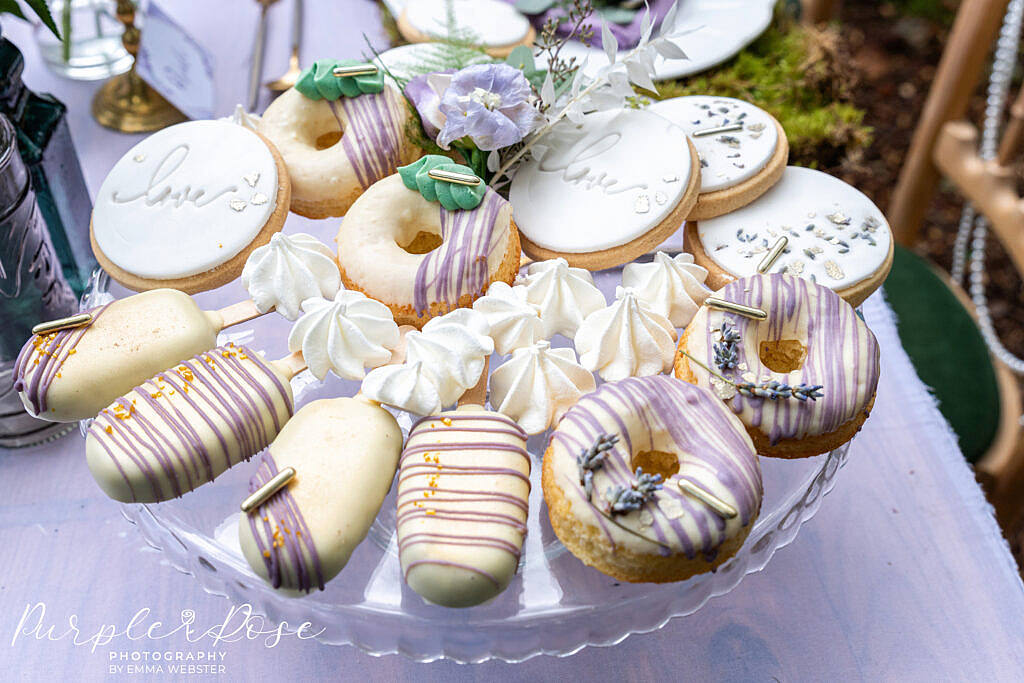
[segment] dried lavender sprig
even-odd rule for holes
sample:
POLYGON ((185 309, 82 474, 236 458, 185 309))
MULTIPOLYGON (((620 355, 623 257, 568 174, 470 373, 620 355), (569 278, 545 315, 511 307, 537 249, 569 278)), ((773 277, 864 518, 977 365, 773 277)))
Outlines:
POLYGON ((714 361, 716 366, 723 371, 735 368, 738 362, 738 350, 737 345, 741 338, 733 323, 729 321, 723 321, 720 329, 721 341, 715 343, 713 347, 714 353, 714 361))
POLYGON ((822 385, 813 385, 801 384, 796 387, 774 380, 770 380, 756 384, 748 382, 735 383, 738 392, 745 396, 763 398, 771 400, 777 400, 781 398, 795 398, 802 401, 809 400, 815 400, 823 396, 822 385))
POLYGON ((601 434, 588 449, 583 449, 577 457, 577 462, 580 478, 580 482, 584 487, 585 494, 589 500, 592 493, 592 486, 593 472, 603 467, 606 452, 614 447, 619 440, 618 434, 601 434))
POLYGON ((822 391, 823 385, 809 385, 802 383, 796 387, 773 380, 756 384, 748 382, 737 382, 720 374, 684 350, 680 352, 702 368, 719 379, 734 386, 740 394, 750 397, 756 397, 774 400, 781 398, 795 398, 800 401, 811 400, 816 400, 824 395, 822 391))
POLYGON ((628 487, 622 486, 607 488, 605 496, 609 506, 608 510, 610 514, 621 514, 641 509, 644 503, 652 498, 657 490, 662 488, 662 478, 660 474, 644 474, 641 468, 637 468, 636 473, 637 480, 628 487))

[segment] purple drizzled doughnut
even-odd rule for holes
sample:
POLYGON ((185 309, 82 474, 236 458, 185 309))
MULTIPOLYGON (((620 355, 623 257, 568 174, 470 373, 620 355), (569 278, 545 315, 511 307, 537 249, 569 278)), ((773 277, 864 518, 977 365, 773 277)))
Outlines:
POLYGON ((754 448, 741 424, 716 397, 709 392, 671 377, 661 375, 608 382, 584 397, 566 413, 552 435, 544 462, 544 492, 553 528, 560 539, 582 561, 612 576, 630 581, 674 581, 713 568, 732 555, 749 532, 759 512, 762 496, 761 472, 754 448), (630 509, 614 511, 612 503, 621 492, 638 488, 637 467, 646 466, 648 476, 660 468, 661 486, 630 509), (736 514, 727 517, 703 500, 681 491, 680 482, 688 482, 727 505, 736 514), (590 450, 597 453, 584 468, 577 459, 590 450), (618 438, 602 451, 596 447, 604 436, 618 438))
POLYGON ((269 105, 257 124, 257 130, 271 142, 284 160, 292 184, 291 211, 312 218, 346 215, 353 202, 374 183, 394 173, 398 167, 413 160, 417 153, 406 134, 406 126, 411 116, 409 105, 395 88, 386 84, 382 92, 330 100, 307 98, 295 89, 288 90, 269 105))
POLYGON ((511 204, 491 189, 487 189, 478 207, 467 210, 449 210, 406 187, 400 175, 394 174, 374 184, 353 205, 345 217, 337 234, 338 260, 345 288, 357 290, 389 306, 398 324, 408 324, 420 327, 432 317, 442 315, 460 306, 469 306, 495 281, 513 282, 519 266, 518 232, 513 222, 511 204))
POLYGON ((123 502, 156 502, 183 495, 264 448, 274 438, 292 414, 292 395, 289 381, 267 361, 245 347, 229 344, 198 355, 148 380, 104 409, 90 425, 86 442, 87 461, 95 479, 109 496, 123 502))
POLYGON ((407 584, 428 601, 450 607, 465 607, 479 604, 496 596, 507 587, 516 571, 525 534, 528 509, 530 458, 526 450, 526 433, 508 417, 476 406, 467 406, 422 419, 413 426, 400 460, 397 505, 397 529, 400 561, 407 584))
POLYGON ((433 302, 441 302, 454 309, 464 294, 483 295, 490 283, 488 263, 492 251, 502 245, 492 239, 501 210, 508 205, 507 201, 488 187, 481 203, 476 209, 451 211, 440 207, 442 245, 427 254, 417 269, 414 290, 414 307, 417 315, 423 315, 433 302))
POLYGON ((727 285, 717 294, 721 299, 765 310, 768 318, 762 321, 703 307, 686 329, 679 345, 696 363, 680 353, 677 362, 677 374, 714 391, 751 431, 759 451, 766 455, 811 455, 833 449, 852 436, 867 413, 877 387, 879 375, 879 346, 871 331, 851 306, 829 289, 802 278, 776 273, 746 277, 727 285), (778 398, 774 400, 739 391, 700 365, 736 382, 756 385, 774 381, 790 387, 821 386, 817 400, 778 398), (721 342, 723 325, 739 338, 731 345, 736 352, 730 366, 716 357, 715 344, 721 342), (838 441, 829 437, 848 431, 848 435, 838 441), (801 445, 816 446, 806 450, 801 445))

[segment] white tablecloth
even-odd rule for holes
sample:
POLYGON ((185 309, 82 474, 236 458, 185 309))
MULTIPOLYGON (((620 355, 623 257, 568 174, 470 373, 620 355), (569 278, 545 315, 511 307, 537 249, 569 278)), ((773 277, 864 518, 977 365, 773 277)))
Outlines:
MULTIPOLYGON (((180 623, 182 610, 192 610, 196 630, 214 628, 228 616, 229 602, 204 593, 191 577, 172 570, 93 484, 82 457, 83 441, 76 435, 43 447, 0 454, 0 678, 47 681, 119 678, 117 665, 144 665, 153 651, 224 667, 225 680, 402 679, 474 680, 481 679, 680 680, 1019 680, 1024 667, 1024 588, 1004 539, 948 428, 899 345, 889 309, 878 294, 865 304, 866 316, 882 347, 882 378, 874 412, 859 435, 834 490, 791 546, 778 552, 766 569, 690 617, 674 620, 654 634, 632 636, 616 647, 587 649, 565 660, 540 656, 517 666, 494 662, 476 666, 413 663, 396 656, 373 659, 352 647, 331 647, 286 636, 274 646, 265 638, 212 645, 209 640, 180 632, 163 640, 132 640, 121 632, 141 609, 140 625, 180 623), (106 643, 94 634, 118 630, 106 643)), ((218 113, 226 114, 243 95, 256 12, 254 2, 164 1, 166 7, 217 55, 218 113)), ((34 89, 53 92, 69 105, 71 125, 90 188, 95 192, 111 164, 138 139, 103 130, 89 117, 89 102, 96 85, 59 80, 41 66, 27 27, 6 18, 5 30, 27 56, 26 80, 34 89)), ((374 4, 366 0, 307 2, 304 58, 349 56, 363 47, 362 33, 383 46, 374 4)), ((273 77, 287 65, 288 0, 272 7, 266 76, 273 77)), ((291 215, 286 230, 300 229, 304 219, 291 215)))

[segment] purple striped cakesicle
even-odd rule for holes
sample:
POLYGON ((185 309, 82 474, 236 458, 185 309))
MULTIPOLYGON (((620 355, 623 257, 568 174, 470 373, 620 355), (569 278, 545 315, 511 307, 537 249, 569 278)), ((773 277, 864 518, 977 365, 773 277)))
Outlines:
POLYGON ((269 444, 292 415, 293 397, 287 375, 247 347, 229 344, 195 356, 161 372, 118 399, 100 413, 89 427, 86 443, 87 462, 96 481, 108 495, 118 501, 148 503, 176 498, 215 478, 230 467, 253 456, 269 444))
MULTIPOLYGON (((285 586, 308 593, 315 587, 323 591, 325 581, 322 565, 313 537, 297 504, 286 486, 275 494, 256 510, 246 516, 250 532, 260 554, 263 558, 268 580, 275 589, 285 586)), ((262 454, 259 468, 250 481, 249 492, 254 493, 276 476, 279 471, 272 455, 267 450, 262 454)))
POLYGON ((380 94, 364 94, 354 98, 343 97, 337 100, 327 102, 338 122, 339 128, 344 132, 341 142, 345 155, 354 170, 357 180, 364 189, 381 179, 396 172, 397 167, 403 163, 403 140, 406 111, 404 102, 399 94, 391 87, 385 87, 380 94))
POLYGON ((302 407, 282 430, 264 454, 248 491, 255 492, 281 470, 290 466, 297 472, 294 478, 266 502, 240 519, 238 530, 243 555, 256 574, 287 595, 301 595, 320 588, 340 572, 373 523, 393 481, 402 445, 402 433, 393 416, 374 402, 359 397, 316 400, 302 407))
MULTIPOLYGON (((756 519, 762 500, 761 469, 752 443, 738 419, 712 393, 673 377, 659 375, 608 382, 584 397, 567 412, 552 435, 549 454, 556 483, 571 502, 571 513, 579 522, 599 529, 615 549, 625 549, 637 554, 700 556, 713 563, 721 546, 756 519), (621 514, 608 514, 607 492, 620 487, 630 487, 637 479, 635 457, 653 451, 677 456, 679 470, 666 478, 661 489, 637 509, 621 514), (618 435, 618 441, 605 454, 599 466, 592 467, 589 495, 577 456, 591 448, 601 435, 618 435), (725 518, 704 502, 681 491, 679 481, 688 481, 732 507, 738 514, 725 518)), ((573 539, 562 539, 571 550, 573 539)))
POLYGON ((765 310, 768 319, 759 321, 732 313, 703 307, 691 323, 686 351, 700 362, 733 381, 758 383, 773 380, 795 387, 801 384, 821 386, 821 397, 814 400, 781 399, 773 400, 741 394, 694 363, 689 364, 700 385, 713 390, 724 399, 745 425, 760 430, 774 444, 786 439, 798 439, 830 433, 861 415, 875 395, 880 371, 879 348, 874 335, 852 307, 830 289, 796 276, 775 273, 768 275, 754 275, 734 281, 719 291, 718 296, 728 301, 765 310), (780 371, 769 368, 761 358, 762 344, 800 343, 803 348, 803 358, 796 370, 780 371), (714 344, 719 341, 723 323, 731 326, 739 336, 735 368, 724 370, 715 366, 714 344))
POLYGON ((62 376, 61 369, 68 358, 77 353, 77 346, 92 325, 96 324, 110 305, 110 303, 88 311, 93 317, 89 324, 41 335, 33 335, 23 346, 16 360, 14 368, 14 389, 19 392, 26 409, 32 415, 44 418, 49 411, 47 395, 55 379, 62 376))
POLYGON ((509 203, 489 187, 477 209, 449 211, 439 206, 442 244, 428 254, 419 264, 414 285, 414 306, 418 316, 428 310, 432 302, 442 302, 452 309, 458 306, 460 298, 464 295, 482 296, 490 284, 489 263, 497 250, 506 248, 511 210, 509 203))
POLYGON ((43 419, 61 422, 70 422, 93 417, 117 398, 178 361, 215 346, 217 334, 223 326, 223 318, 216 312, 204 312, 187 294, 171 289, 156 289, 120 299, 92 310, 93 319, 86 325, 43 335, 33 335, 21 350, 15 365, 15 386, 28 410, 43 419))
POLYGON ((509 417, 470 405, 419 420, 412 428, 398 468, 397 529, 401 567, 408 586, 430 602, 450 607, 474 606, 494 597, 508 586, 517 569, 526 530, 531 463, 526 448, 527 434, 509 417))

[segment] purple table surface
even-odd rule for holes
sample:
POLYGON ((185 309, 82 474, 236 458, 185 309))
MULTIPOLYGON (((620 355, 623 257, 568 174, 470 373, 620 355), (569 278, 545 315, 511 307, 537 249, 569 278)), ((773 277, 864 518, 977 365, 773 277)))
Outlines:
MULTIPOLYGON (((542 678, 745 680, 1019 680, 1024 667, 1024 588, 1004 539, 948 428, 899 346, 888 307, 878 294, 866 304, 867 319, 881 341, 883 374, 874 413, 855 442, 836 487, 790 547, 781 549, 765 569, 690 617, 673 620, 656 633, 632 636, 613 648, 588 648, 569 658, 538 657, 518 665, 493 662, 468 667, 445 662, 418 664, 397 656, 373 658, 352 647, 331 647, 285 635, 280 639, 232 635, 232 642, 214 643, 207 632, 230 620, 222 632, 229 636, 242 622, 226 600, 205 594, 193 579, 170 568, 90 480, 78 434, 46 446, 0 454, 0 649, 1 677, 28 680, 95 680, 133 675, 128 666, 151 668, 147 677, 169 679, 171 666, 212 664, 226 680, 404 679, 538 679, 542 678), (192 633, 169 630, 191 617, 192 633)), ((164 1, 175 17, 216 54, 217 112, 226 115, 243 96, 257 8, 253 2, 210 3, 199 0, 164 1)), ((138 138, 101 129, 89 116, 89 102, 98 84, 60 80, 42 66, 28 25, 5 18, 3 27, 26 55, 25 81, 34 89, 53 92, 69 105, 71 128, 93 193, 110 167, 138 138)), ((363 33, 384 46, 375 4, 365 0, 307 2, 303 58, 340 57, 363 51, 363 33)), ((272 6, 265 76, 274 77, 286 67, 290 1, 272 6)), ((304 219, 290 215, 286 230, 305 229, 304 219)))

